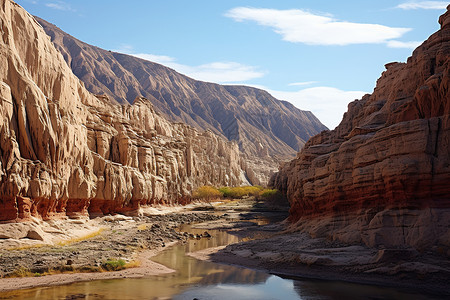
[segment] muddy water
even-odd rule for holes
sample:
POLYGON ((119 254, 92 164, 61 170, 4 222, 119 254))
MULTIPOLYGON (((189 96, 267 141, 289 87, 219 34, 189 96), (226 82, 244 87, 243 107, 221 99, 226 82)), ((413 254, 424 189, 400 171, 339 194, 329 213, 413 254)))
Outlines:
MULTIPOLYGON (((143 279, 125 279, 85 282, 68 285, 22 291, 11 294, 0 295, 0 299, 146 299, 228 299, 232 300, 243 299, 384 299, 427 299, 427 297, 405 293, 397 290, 349 283, 305 280, 289 280, 254 270, 202 261, 186 256, 185 253, 228 244, 238 242, 239 238, 223 231, 213 230, 207 230, 213 237, 189 240, 186 244, 173 246, 152 259, 178 271, 171 274, 143 279)), ((204 233, 202 229, 194 229, 190 226, 183 226, 181 230, 197 234, 204 233)))

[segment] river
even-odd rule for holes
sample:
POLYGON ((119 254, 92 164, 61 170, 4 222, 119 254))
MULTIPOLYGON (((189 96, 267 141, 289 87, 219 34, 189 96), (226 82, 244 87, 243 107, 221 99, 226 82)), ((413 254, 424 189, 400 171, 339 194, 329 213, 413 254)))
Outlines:
MULTIPOLYGON (((4 295, 0 295, 0 299, 84 299, 88 300, 99 299, 115 299, 119 300, 136 299, 225 299, 229 300, 248 299, 281 299, 285 300, 304 299, 318 300, 325 299, 434 299, 423 295, 412 294, 398 289, 348 283, 313 280, 299 280, 285 279, 263 272, 250 269, 198 260, 185 254, 208 248, 226 245, 238 242, 242 239, 222 230, 208 230, 212 238, 191 239, 186 244, 178 244, 169 248, 153 258, 153 260, 177 271, 171 274, 139 279, 122 279, 82 282, 74 284, 18 291, 4 295)), ((205 229, 196 229, 189 225, 184 225, 180 230, 197 234, 203 233, 205 229)))

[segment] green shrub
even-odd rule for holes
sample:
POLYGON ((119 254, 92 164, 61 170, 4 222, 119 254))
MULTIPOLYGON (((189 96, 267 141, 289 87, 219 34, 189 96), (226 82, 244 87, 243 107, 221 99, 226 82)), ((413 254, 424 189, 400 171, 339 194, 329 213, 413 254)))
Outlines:
POLYGON ((108 271, 116 271, 121 270, 125 268, 126 264, 125 260, 121 259, 117 259, 119 260, 109 260, 102 264, 102 268, 108 271))
POLYGON ((266 199, 273 198, 277 196, 281 196, 281 193, 276 189, 266 189, 262 190, 259 196, 264 199, 266 199))
POLYGON ((258 199, 265 200, 273 200, 282 199, 283 195, 278 190, 274 189, 266 189, 260 186, 248 186, 230 187, 226 186, 218 189, 211 186, 203 186, 198 188, 193 194, 193 198, 201 200, 207 200, 207 201, 223 197, 225 198, 240 199, 252 196, 258 199))
POLYGON ((228 187, 221 187, 220 189, 219 187, 219 192, 223 194, 221 195, 226 198, 230 198, 232 194, 232 188, 228 187))
POLYGON ((23 266, 19 266, 19 267, 12 272, 13 273, 8 274, 8 277, 33 277, 34 275, 35 274, 31 272, 29 268, 23 266))
POLYGON ((258 196, 260 192, 260 191, 264 189, 260 186, 243 186, 239 187, 223 187, 218 190, 222 192, 223 196, 227 198, 230 198, 241 199, 245 197, 252 196, 258 196))

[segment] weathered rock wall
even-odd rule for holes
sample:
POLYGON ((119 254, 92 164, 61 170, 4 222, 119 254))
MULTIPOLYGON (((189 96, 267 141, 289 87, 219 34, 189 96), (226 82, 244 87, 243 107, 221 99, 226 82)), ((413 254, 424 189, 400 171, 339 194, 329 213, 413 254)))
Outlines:
POLYGON ((20 220, 36 216, 47 218, 134 211, 145 204, 187 201, 192 190, 200 185, 240 185, 246 181, 242 174, 238 145, 223 139, 210 131, 200 132, 187 125, 170 123, 154 111, 151 103, 143 98, 137 98, 132 105, 113 105, 106 97, 96 97, 86 90, 83 83, 74 75, 41 26, 22 8, 11 0, 0 0, 0 24, 2 41, 0 45, 0 171, 0 221, 20 220))
POLYGON ((387 65, 373 93, 349 104, 348 110, 339 126, 334 131, 326 131, 310 139, 296 158, 282 168, 271 180, 271 184, 286 193, 291 202, 290 219, 301 228, 319 236, 325 236, 351 243, 364 243, 371 246, 382 245, 396 246, 407 245, 424 247, 435 244, 450 245, 450 140, 450 11, 440 17, 441 29, 416 49, 406 63, 392 63, 387 65))
POLYGON ((201 130, 209 129, 229 140, 237 141, 245 161, 244 168, 252 184, 266 185, 270 174, 276 171, 280 162, 292 159, 309 138, 327 128, 310 112, 298 109, 288 102, 278 100, 263 90, 251 87, 223 85, 195 80, 162 65, 129 55, 109 51, 84 43, 64 32, 56 26, 36 17, 75 74, 84 82, 87 89, 96 94, 105 94, 113 101, 125 103, 141 96, 150 99, 155 106, 155 110, 172 121, 185 123, 201 130))

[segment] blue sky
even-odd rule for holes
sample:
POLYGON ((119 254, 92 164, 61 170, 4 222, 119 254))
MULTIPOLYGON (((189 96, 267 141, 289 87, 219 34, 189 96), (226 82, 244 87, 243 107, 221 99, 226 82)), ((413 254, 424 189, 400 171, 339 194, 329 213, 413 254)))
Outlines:
POLYGON ((106 49, 139 56, 168 66, 195 79, 226 84, 242 84, 264 88, 279 99, 290 101, 300 109, 311 110, 328 128, 333 128, 340 122, 349 102, 371 92, 386 63, 394 61, 406 61, 414 48, 439 28, 437 20, 450 2, 444 1, 412 1, 408 0, 346 1, 317 0, 313 1, 294 0, 272 1, 258 0, 250 1, 176 0, 124 1, 80 0, 74 1, 52 0, 17 0, 17 2, 32 14, 42 17, 80 40, 106 49))

